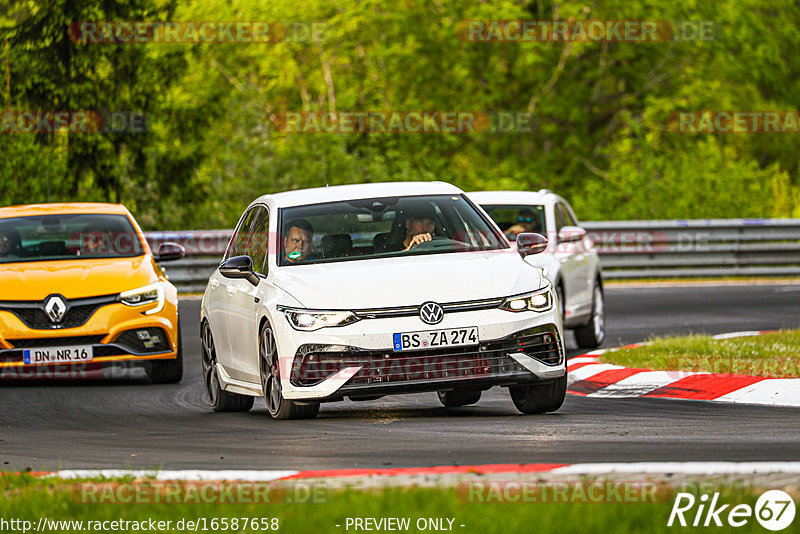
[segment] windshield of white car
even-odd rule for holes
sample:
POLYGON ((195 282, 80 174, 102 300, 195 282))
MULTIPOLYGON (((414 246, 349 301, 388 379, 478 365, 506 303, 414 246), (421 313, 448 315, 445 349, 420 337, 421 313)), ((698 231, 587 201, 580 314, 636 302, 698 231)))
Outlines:
POLYGON ((547 232, 544 206, 540 205, 480 205, 492 218, 503 231, 506 237, 513 241, 519 233, 527 232, 538 233, 547 236, 547 232))
POLYGON ((429 195, 374 198, 317 204, 280 209, 281 238, 280 265, 291 265, 360 260, 399 256, 508 249, 508 244, 496 228, 463 195, 429 195), (302 246, 305 240, 310 240, 310 248, 302 246))
POLYGON ((39 261, 52 261, 105 258, 134 257, 144 255, 143 245, 127 216, 114 214, 66 214, 62 215, 30 216, 0 219, 0 264, 39 261))

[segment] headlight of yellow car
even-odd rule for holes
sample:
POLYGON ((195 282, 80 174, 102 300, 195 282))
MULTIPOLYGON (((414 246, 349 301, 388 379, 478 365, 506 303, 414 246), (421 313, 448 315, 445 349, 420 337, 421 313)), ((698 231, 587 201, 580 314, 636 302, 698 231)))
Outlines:
POLYGON ((163 310, 165 302, 165 291, 162 283, 158 282, 143 287, 127 291, 120 293, 117 299, 120 302, 128 306, 135 307, 156 303, 156 306, 143 312, 146 316, 157 313, 163 310))

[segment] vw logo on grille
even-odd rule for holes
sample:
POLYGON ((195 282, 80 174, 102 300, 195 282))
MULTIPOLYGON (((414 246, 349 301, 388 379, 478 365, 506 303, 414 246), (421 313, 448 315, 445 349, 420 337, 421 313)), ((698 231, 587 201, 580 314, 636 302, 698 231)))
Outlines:
POLYGON ((441 322, 443 318, 443 310, 441 306, 434 302, 426 302, 420 308, 419 315, 421 320, 426 323, 432 325, 441 322))
POLYGON ((67 309, 65 302, 60 296, 53 296, 48 299, 45 305, 45 311, 51 322, 55 324, 61 321, 67 309))

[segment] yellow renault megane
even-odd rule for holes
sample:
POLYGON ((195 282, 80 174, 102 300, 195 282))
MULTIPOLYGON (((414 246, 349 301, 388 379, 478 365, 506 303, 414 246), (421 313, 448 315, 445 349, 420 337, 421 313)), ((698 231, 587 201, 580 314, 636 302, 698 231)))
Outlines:
POLYGON ((91 375, 118 362, 141 362, 153 383, 175 383, 182 378, 182 358, 178 321, 177 292, 156 263, 181 258, 185 252, 179 244, 165 243, 153 254, 138 225, 124 206, 111 204, 75 203, 0 207, 0 378, 82 377, 91 375))

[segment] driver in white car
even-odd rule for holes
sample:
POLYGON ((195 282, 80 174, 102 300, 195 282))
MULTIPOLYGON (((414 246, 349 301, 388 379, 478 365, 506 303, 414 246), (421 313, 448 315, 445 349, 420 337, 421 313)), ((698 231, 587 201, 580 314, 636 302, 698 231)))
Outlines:
POLYGON ((522 209, 519 213, 516 224, 513 225, 504 231, 504 233, 509 240, 514 241, 519 233, 529 233, 533 232, 537 233, 541 233, 541 229, 538 229, 537 218, 533 211, 529 209, 522 209))
POLYGON ((408 251, 416 245, 432 240, 435 230, 435 211, 430 206, 418 206, 406 211, 405 235, 402 241, 400 239, 390 240, 383 246, 381 252, 391 252, 408 251))

